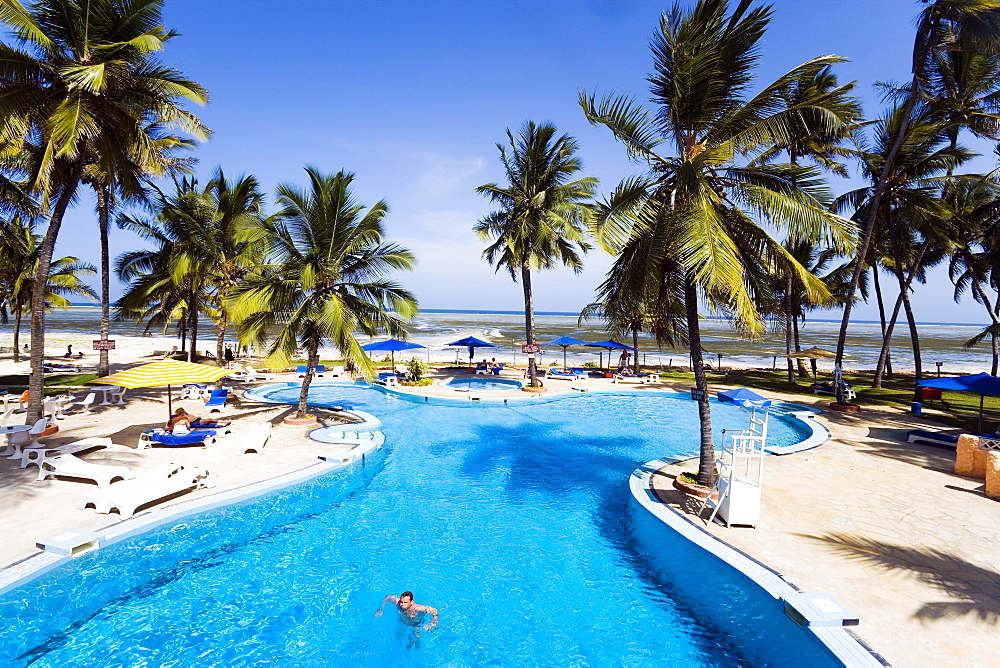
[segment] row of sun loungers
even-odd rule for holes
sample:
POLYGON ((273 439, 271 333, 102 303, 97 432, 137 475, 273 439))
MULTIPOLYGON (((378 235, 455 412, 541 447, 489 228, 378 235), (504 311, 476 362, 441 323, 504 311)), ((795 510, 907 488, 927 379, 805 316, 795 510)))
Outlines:
MULTIPOLYGON (((30 443, 26 434, 46 428, 43 418, 29 431, 17 431, 10 435, 21 437, 10 459, 20 459, 20 468, 37 465, 39 481, 57 477, 93 481, 98 488, 82 493, 79 507, 83 509, 93 505, 99 514, 117 510, 123 519, 130 517, 140 508, 153 502, 204 486, 209 472, 203 468, 172 462, 160 464, 137 476, 125 465, 91 463, 80 458, 76 455, 97 448, 112 447, 112 439, 105 437, 87 438, 60 445, 50 446, 37 442, 37 433, 30 443)), ((162 430, 148 430, 140 436, 139 449, 144 449, 155 443, 172 446, 189 444, 192 439, 202 439, 206 445, 217 443, 219 438, 231 433, 232 429, 228 426, 211 429, 195 430, 185 433, 170 434, 162 430)), ((260 454, 270 438, 272 426, 270 422, 251 422, 237 447, 244 454, 253 453, 260 454)))
POLYGON ((113 509, 118 511, 121 519, 131 518, 137 509, 150 503, 204 486, 209 474, 206 469, 167 461, 136 477, 104 486, 99 485, 99 489, 82 493, 78 507, 83 510, 92 505, 99 514, 109 514, 113 509))

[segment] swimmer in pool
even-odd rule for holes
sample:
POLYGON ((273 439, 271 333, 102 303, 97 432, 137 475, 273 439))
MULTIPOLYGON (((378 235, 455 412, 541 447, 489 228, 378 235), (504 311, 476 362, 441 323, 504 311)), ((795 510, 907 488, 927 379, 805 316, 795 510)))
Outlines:
MULTIPOLYGON (((374 617, 382 617, 384 605, 390 602, 396 604, 401 624, 412 628, 412 634, 406 648, 419 648, 421 624, 425 614, 431 614, 432 621, 422 627, 429 631, 436 627, 438 620, 438 609, 426 605, 416 604, 413 600, 413 593, 405 590, 400 596, 387 595, 376 612, 374 617)), ((401 625, 400 630, 404 629, 401 625)))

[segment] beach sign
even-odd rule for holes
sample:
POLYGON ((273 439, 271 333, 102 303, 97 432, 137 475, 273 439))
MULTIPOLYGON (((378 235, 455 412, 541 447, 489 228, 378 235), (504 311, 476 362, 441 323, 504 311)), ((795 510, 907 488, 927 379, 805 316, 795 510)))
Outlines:
POLYGON ((540 353, 541 348, 539 344, 522 344, 521 348, 523 353, 528 354, 540 353))
POLYGON ((93 340, 93 350, 115 350, 115 340, 93 340))

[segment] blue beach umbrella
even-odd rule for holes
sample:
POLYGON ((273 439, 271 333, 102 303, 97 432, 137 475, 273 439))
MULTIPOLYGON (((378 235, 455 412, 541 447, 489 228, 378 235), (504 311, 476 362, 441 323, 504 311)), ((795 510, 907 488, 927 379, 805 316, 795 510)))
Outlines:
POLYGON ((955 391, 976 393, 980 395, 980 404, 978 424, 978 430, 982 432, 982 424, 984 396, 1000 396, 1000 378, 984 373, 974 375, 928 379, 921 380, 916 384, 920 387, 927 387, 955 391))
POLYGON ((565 372, 567 367, 566 360, 566 351, 568 346, 573 345, 589 345, 585 342, 568 336, 562 336, 543 345, 557 345, 563 347, 564 357, 564 364, 563 368, 565 372))
POLYGON ((369 352, 376 351, 389 351, 391 354, 392 364, 395 369, 394 352, 420 348, 425 348, 422 345, 403 341, 391 338, 384 341, 376 342, 362 346, 362 349, 369 352))
MULTIPOLYGON (((609 365, 610 367, 611 351, 614 350, 625 350, 636 351, 637 349, 627 345, 616 342, 612 340, 605 341, 592 343, 583 344, 590 347, 597 347, 609 350, 609 365)), ((603 351, 601 351, 600 366, 603 367, 603 351)))
POLYGON ((476 347, 496 347, 495 345, 470 336, 448 344, 448 346, 460 346, 467 347, 469 351, 470 364, 474 357, 476 347))

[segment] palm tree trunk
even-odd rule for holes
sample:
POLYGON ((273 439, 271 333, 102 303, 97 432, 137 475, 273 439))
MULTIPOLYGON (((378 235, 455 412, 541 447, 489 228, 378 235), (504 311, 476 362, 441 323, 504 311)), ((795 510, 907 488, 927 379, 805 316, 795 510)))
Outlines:
MULTIPOLYGON (((109 239, 110 200, 108 191, 102 186, 96 190, 97 197, 101 251, 101 307, 100 340, 107 341, 109 336, 110 310, 110 272, 109 239)), ((109 375, 109 351, 102 348, 99 353, 98 376, 103 377, 109 375)))
POLYGON ((795 360, 791 357, 793 336, 792 331, 792 322, 793 318, 792 311, 792 298, 791 294, 794 286, 792 278, 790 274, 786 279, 784 303, 785 317, 785 340, 788 381, 790 384, 794 384, 796 380, 795 371, 795 360))
MULTIPOLYGON (((990 306, 990 301, 979 281, 974 280, 971 282, 973 292, 978 295, 979 299, 984 305, 994 326, 1000 326, 1000 295, 998 295, 995 308, 990 306)), ((998 363, 1000 363, 1000 343, 996 334, 991 334, 992 365, 990 374, 996 376, 998 371, 998 363)))
MULTIPOLYGON (((880 283, 878 265, 872 265, 873 279, 879 311, 881 330, 883 341, 885 340, 886 327, 886 323, 884 303, 880 283)), ((887 353, 885 365, 885 372, 888 378, 892 378, 891 354, 887 353)))
POLYGON ((14 361, 19 362, 21 361, 20 356, 19 338, 23 313, 23 307, 21 304, 17 304, 14 309, 15 321, 13 333, 14 361))
POLYGON ((308 347, 307 364, 307 371, 303 379, 296 416, 296 419, 303 419, 307 416, 308 394, 313 377, 314 369, 318 364, 318 341, 311 340, 308 347))
POLYGON ((198 314, 196 296, 192 292, 189 304, 190 328, 191 337, 190 340, 190 348, 188 352, 188 362, 197 362, 197 347, 198 325, 198 314))
MULTIPOLYGON (((800 342, 799 323, 798 317, 794 317, 792 320, 793 336, 793 344, 795 352, 798 353, 802 351, 800 342)), ((799 377, 809 377, 810 372, 804 360, 800 358, 797 361, 797 372, 799 377)), ((797 309, 793 312, 798 313, 797 309)))
MULTIPOLYGON (((914 74, 903 110, 900 125, 885 161, 877 182, 875 191, 868 203, 856 257, 857 258, 846 297, 841 325, 838 336, 835 365, 842 367, 847 333, 854 301, 859 287, 861 275, 865 268, 865 259, 868 255, 872 234, 882 199, 888 186, 888 178, 894 166, 894 162, 906 133, 912 112, 918 97, 918 76, 914 74)), ((838 405, 844 403, 843 387, 838 385, 836 389, 838 405)))
POLYGON ((715 456, 707 378, 704 367, 698 316, 698 291, 692 275, 688 273, 685 277, 685 304, 689 346, 696 386, 700 425, 700 437, 698 483, 705 486, 713 486, 715 481, 715 456))
POLYGON ((633 370, 633 374, 640 374, 640 368, 638 346, 638 327, 632 327, 632 339, 634 351, 633 370))
POLYGON ((900 309, 907 297, 907 292, 915 276, 930 242, 926 239, 921 245, 916 260, 904 280, 900 268, 902 265, 901 256, 896 259, 896 271, 900 286, 900 294, 897 298, 892 315, 887 325, 872 387, 880 390, 888 355, 892 334, 900 309))
POLYGON ((919 336, 912 310, 908 290, 902 293, 903 299, 903 305, 907 318, 910 333, 914 362, 914 371, 915 381, 918 382, 922 379, 922 363, 920 353, 919 336))
POLYGON ((219 319, 217 325, 217 347, 216 351, 217 359, 217 366, 221 367, 226 364, 224 356, 224 348, 226 332, 228 325, 228 321, 224 311, 220 308, 219 315, 219 319))
POLYGON ((42 243, 38 265, 32 289, 31 308, 30 347, 31 374, 29 378, 29 401, 27 409, 27 423, 33 423, 42 417, 44 397, 44 381, 45 323, 45 296, 54 248, 63 218, 83 175, 84 165, 81 159, 72 164, 70 175, 66 181, 54 207, 45 236, 42 243))
POLYGON ((186 313, 178 322, 178 330, 180 341, 180 353, 186 353, 187 347, 187 331, 188 317, 186 313))
MULTIPOLYGON (((533 297, 531 281, 530 268, 527 263, 523 263, 521 267, 521 275, 525 309, 525 317, 526 339, 527 344, 532 345, 536 343, 536 338, 533 311, 533 297)), ((528 358, 529 386, 538 388, 537 371, 535 356, 532 352, 528 358)))

